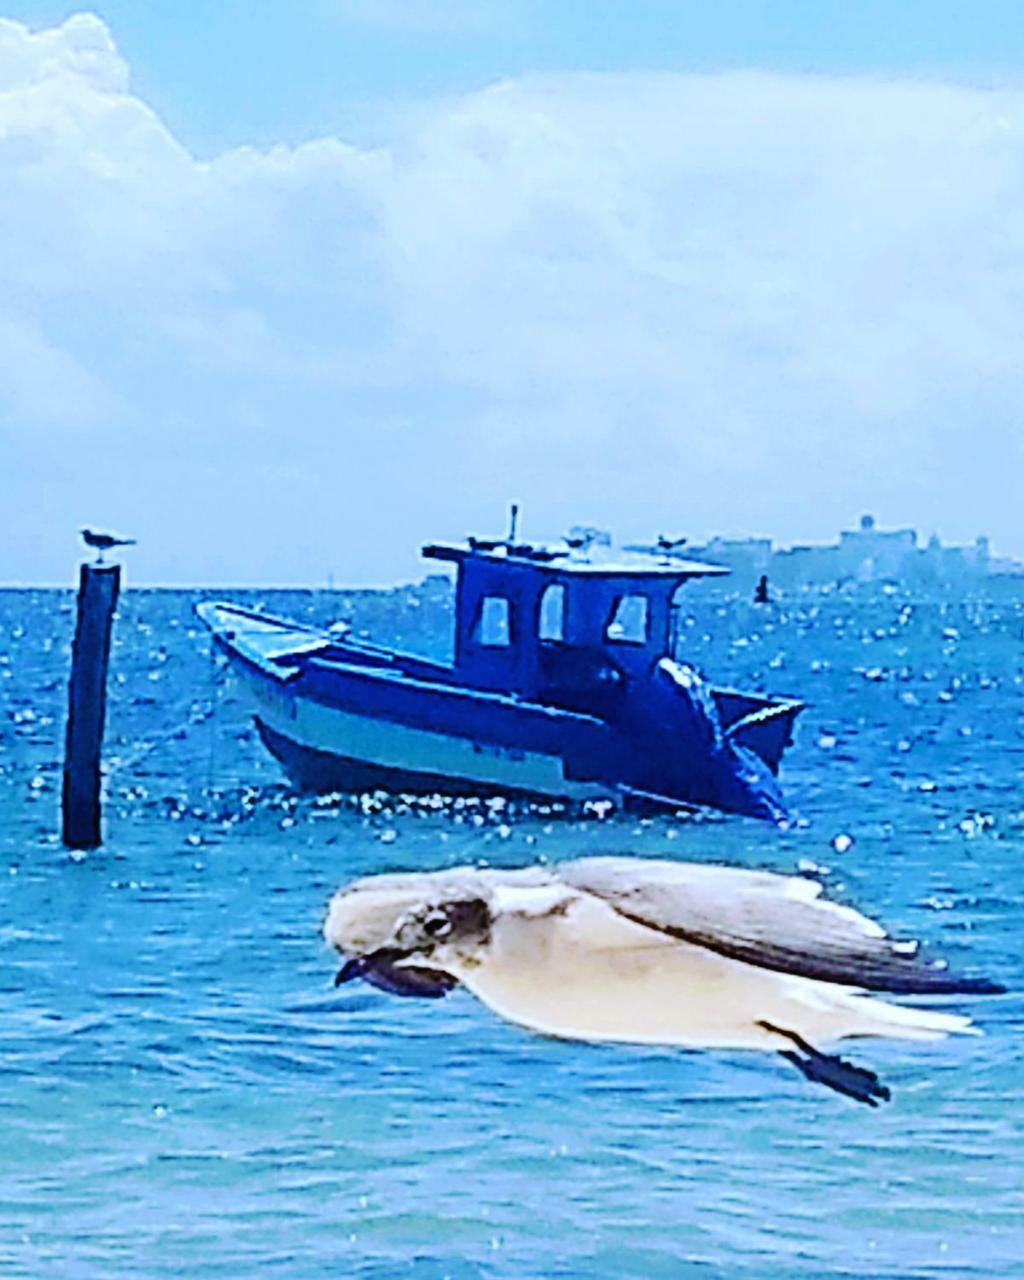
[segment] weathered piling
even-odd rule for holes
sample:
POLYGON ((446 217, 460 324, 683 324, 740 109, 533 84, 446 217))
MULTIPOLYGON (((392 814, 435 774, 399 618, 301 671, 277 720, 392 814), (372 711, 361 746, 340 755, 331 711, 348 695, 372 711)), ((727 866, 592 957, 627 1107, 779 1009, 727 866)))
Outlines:
POLYGON ((101 752, 105 716, 106 686, 112 622, 120 587, 120 565, 83 564, 80 571, 76 630, 73 644, 62 795, 63 844, 72 849, 92 849, 101 845, 101 752))

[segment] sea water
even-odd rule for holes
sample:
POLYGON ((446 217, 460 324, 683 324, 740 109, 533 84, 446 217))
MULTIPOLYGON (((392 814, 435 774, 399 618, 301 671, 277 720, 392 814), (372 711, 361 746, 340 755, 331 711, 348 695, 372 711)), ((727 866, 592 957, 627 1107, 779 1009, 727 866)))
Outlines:
MULTIPOLYGON (((69 591, 0 592, 0 1276, 5 1277, 542 1277, 1014 1277, 1024 1275, 1024 1002, 1024 590, 972 602, 915 599, 890 591, 806 595, 761 608, 716 594, 695 594, 682 626, 682 654, 718 680, 807 700, 782 776, 796 819, 786 831, 734 817, 641 820, 467 804, 435 811, 399 802, 295 797, 255 738, 245 708, 191 613, 198 593, 126 590, 117 619, 108 711, 106 845, 90 855, 68 854, 56 839, 66 682, 75 603, 69 591), (942 1001, 942 1007, 974 1014, 985 1036, 925 1045, 858 1041, 847 1055, 878 1071, 894 1092, 892 1103, 874 1112, 807 1082, 779 1057, 556 1042, 503 1023, 462 991, 443 1001, 396 1000, 365 986, 331 987, 336 964, 318 933, 329 894, 356 874, 472 862, 514 866, 612 850, 761 867, 823 877, 829 893, 1010 989, 1006 996, 942 1001)), ((436 583, 389 593, 234 593, 279 613, 322 623, 341 616, 383 641, 440 655, 450 623, 447 593, 436 583)))

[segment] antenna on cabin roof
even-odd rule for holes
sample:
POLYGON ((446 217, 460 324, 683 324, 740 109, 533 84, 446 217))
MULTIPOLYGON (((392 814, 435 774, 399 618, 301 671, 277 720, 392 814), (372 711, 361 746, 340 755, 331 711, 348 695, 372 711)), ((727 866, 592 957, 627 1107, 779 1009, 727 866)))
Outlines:
POLYGON ((519 506, 517 503, 512 503, 510 507, 510 522, 507 542, 511 547, 516 544, 518 522, 519 506))

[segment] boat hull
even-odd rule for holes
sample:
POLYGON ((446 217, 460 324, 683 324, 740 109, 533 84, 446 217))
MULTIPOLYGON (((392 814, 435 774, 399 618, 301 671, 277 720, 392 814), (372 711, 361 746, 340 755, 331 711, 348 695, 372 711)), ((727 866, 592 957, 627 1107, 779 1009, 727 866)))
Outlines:
MULTIPOLYGON (((452 711, 441 706, 432 707, 427 694, 420 703, 397 698, 389 716, 359 713, 357 691, 344 703, 332 703, 305 696, 291 685, 275 683, 260 672, 244 665, 236 669, 258 709, 254 718, 261 738, 300 789, 315 791, 360 791, 381 789, 422 794, 463 794, 500 793, 582 800, 609 796, 613 789, 602 779, 573 776, 587 756, 599 759, 603 726, 590 726, 573 717, 567 753, 537 749, 538 740, 554 746, 549 724, 531 724, 535 718, 527 708, 504 708, 506 718, 492 718, 489 733, 478 732, 438 732, 437 721, 451 727, 452 711), (588 729, 598 740, 588 752, 588 729)), ((359 675, 352 675, 349 682, 359 685, 359 675)))

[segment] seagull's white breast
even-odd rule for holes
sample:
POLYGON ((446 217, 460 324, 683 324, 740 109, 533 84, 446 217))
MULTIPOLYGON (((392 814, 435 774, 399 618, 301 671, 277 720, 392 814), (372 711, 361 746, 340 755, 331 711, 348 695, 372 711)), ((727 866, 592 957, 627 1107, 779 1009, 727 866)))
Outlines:
MULTIPOLYGON (((501 1016, 541 1032, 571 1038, 693 1044, 722 1043, 722 1001, 740 965, 625 919, 601 900, 588 894, 572 894, 550 912, 497 911, 488 946, 474 953, 470 962, 445 962, 469 989, 501 1016)), ((743 1044, 761 1040, 750 1017, 743 1044)), ((763 984, 758 970, 749 970, 757 987, 763 984)), ((732 1024, 736 1017, 730 1012, 724 1020, 732 1024)))

